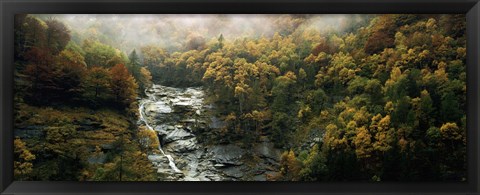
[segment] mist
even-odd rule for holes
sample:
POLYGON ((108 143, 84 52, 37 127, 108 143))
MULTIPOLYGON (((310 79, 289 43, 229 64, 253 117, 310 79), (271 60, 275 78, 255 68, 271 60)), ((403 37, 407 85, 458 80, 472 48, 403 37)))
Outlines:
POLYGON ((147 45, 153 45, 161 47, 171 52, 182 50, 186 42, 193 37, 201 38, 208 42, 218 38, 222 34, 226 41, 233 41, 236 39, 265 37, 270 38, 277 32, 284 36, 291 34, 296 31, 308 29, 312 29, 322 33, 341 33, 350 28, 353 24, 365 21, 366 15, 342 15, 338 14, 322 15, 212 15, 159 14, 157 15, 137 14, 132 15, 118 14, 42 14, 37 16, 44 19, 52 18, 60 20, 66 24, 72 32, 72 39, 80 45, 84 39, 95 39, 118 48, 127 53, 134 49, 138 49, 147 45))

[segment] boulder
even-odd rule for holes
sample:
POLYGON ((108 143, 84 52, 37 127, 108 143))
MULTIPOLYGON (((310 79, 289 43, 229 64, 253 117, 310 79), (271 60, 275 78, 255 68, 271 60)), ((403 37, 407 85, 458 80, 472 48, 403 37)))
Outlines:
POLYGON ((178 140, 168 144, 167 145, 166 147, 168 152, 182 153, 190 151, 192 151, 198 148, 197 144, 197 140, 195 138, 191 138, 187 140, 178 140))
POLYGON ((244 163, 240 161, 242 157, 244 154, 244 150, 241 148, 235 145, 229 144, 231 145, 217 145, 210 148, 209 152, 212 156, 212 161, 213 161, 218 164, 238 165, 242 165, 244 163))
POLYGON ((188 132, 183 129, 180 129, 178 128, 168 133, 167 134, 164 139, 164 142, 167 143, 168 143, 179 140, 183 140, 194 137, 192 136, 194 135, 188 132))

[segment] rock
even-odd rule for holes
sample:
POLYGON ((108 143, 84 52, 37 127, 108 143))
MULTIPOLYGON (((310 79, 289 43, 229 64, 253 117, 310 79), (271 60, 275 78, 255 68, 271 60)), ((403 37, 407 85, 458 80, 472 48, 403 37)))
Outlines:
POLYGON ((218 118, 216 117, 212 117, 210 118, 211 122, 209 126, 210 128, 215 129, 220 129, 226 126, 226 123, 218 118))
POLYGON ((188 132, 183 129, 176 129, 168 133, 167 134, 164 139, 164 142, 167 143, 168 143, 179 140, 183 140, 194 137, 192 136, 194 135, 188 132))
POLYGON ((281 152, 279 149, 275 148, 273 143, 271 142, 261 142, 254 147, 254 150, 255 154, 262 158, 266 158, 273 159, 273 160, 278 161, 280 160, 281 152))
POLYGON ((314 140, 314 142, 319 142, 320 141, 320 137, 316 137, 312 140, 314 140))
MULTIPOLYGON (((241 180, 237 177, 242 177, 237 169, 230 170, 227 174, 232 175, 224 178, 222 170, 230 166, 243 164, 239 161, 244 153, 242 149, 239 155, 239 147, 228 147, 225 149, 218 148, 210 154, 208 149, 199 143, 192 132, 194 130, 208 129, 209 117, 203 107, 203 98, 204 94, 201 88, 188 88, 186 89, 167 87, 159 85, 155 85, 147 90, 147 97, 139 101, 146 102, 143 106, 145 118, 158 134, 164 151, 166 155, 170 155, 178 168, 182 170, 184 174, 176 174, 170 166, 167 157, 162 154, 150 155, 148 157, 159 173, 159 179, 163 180, 182 181, 200 181, 241 180), (217 159, 218 163, 211 159, 217 159), (215 158, 213 154, 219 155, 215 158)), ((219 119, 216 125, 221 127, 226 124, 219 119)))
POLYGON ((172 99, 172 104, 174 112, 179 113, 183 113, 188 112, 193 110, 193 106, 191 102, 189 101, 184 101, 178 100, 180 101, 173 101, 172 99))
POLYGON ((222 168, 227 166, 228 165, 218 163, 213 166, 217 168, 222 168))
POLYGON ((279 162, 280 161, 276 160, 269 158, 265 158, 265 160, 266 164, 278 167, 279 166, 279 162))
POLYGON ((257 175, 253 177, 253 181, 267 181, 266 175, 264 174, 260 174, 262 175, 257 175))
POLYGON ((163 128, 158 126, 153 129, 156 131, 158 135, 163 136, 167 135, 168 133, 165 129, 167 128, 163 128))
POLYGON ((187 167, 188 164, 189 163, 183 160, 179 159, 179 161, 178 159, 176 163, 175 161, 175 163, 178 169, 182 170, 183 169, 187 167))
POLYGON ((157 102, 153 103, 146 103, 145 106, 145 113, 150 114, 148 115, 155 114, 167 114, 172 112, 172 108, 168 105, 162 102, 157 102))
POLYGON ((209 153, 211 153, 213 157, 212 160, 217 163, 220 164, 238 165, 242 165, 244 163, 240 161, 244 153, 244 150, 237 146, 232 144, 230 145, 220 145, 214 146, 210 149, 209 153))
POLYGON ((184 123, 194 123, 197 121, 194 119, 185 119, 181 121, 184 123))
POLYGON ((166 157, 162 155, 148 155, 148 157, 147 157, 149 161, 153 162, 162 163, 167 163, 169 162, 167 158, 168 157, 166 157))
POLYGON ((244 170, 243 172, 242 167, 228 167, 230 168, 223 169, 223 172, 226 176, 231 177, 238 179, 242 178, 244 175, 244 170))
POLYGON ((222 181, 223 179, 222 177, 217 174, 209 172, 205 173, 201 173, 199 176, 199 178, 205 178, 211 181, 222 181))
POLYGON ((171 143, 167 145, 167 151, 172 152, 178 153, 182 153, 190 151, 192 151, 198 148, 196 138, 190 138, 192 139, 184 140, 178 140, 171 143))
POLYGON ((188 176, 184 178, 184 181, 202 181, 200 180, 202 179, 198 178, 188 176))
POLYGON ((157 168, 157 173, 166 174, 172 174, 173 173, 171 169, 167 169, 159 168, 158 170, 157 168))

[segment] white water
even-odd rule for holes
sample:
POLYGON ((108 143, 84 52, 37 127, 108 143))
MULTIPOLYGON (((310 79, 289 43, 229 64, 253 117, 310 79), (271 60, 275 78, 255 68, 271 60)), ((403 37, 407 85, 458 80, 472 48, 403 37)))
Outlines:
MULTIPOLYGON (((161 144, 159 143, 158 149, 169 161, 169 165, 172 169, 173 170, 178 173, 182 173, 182 171, 177 168, 174 162, 174 160, 172 156, 170 155, 165 154, 165 153, 161 147, 161 144)), ((144 101, 140 106, 139 108, 140 120, 144 122, 148 129, 156 133, 154 134, 157 135, 157 140, 158 138, 158 136, 154 129, 150 126, 148 122, 144 116, 144 106, 147 101, 144 101)), ((154 96, 148 95, 147 96, 149 97, 149 101, 156 101, 156 99, 154 96)), ((147 94, 146 92, 145 94, 147 94)))

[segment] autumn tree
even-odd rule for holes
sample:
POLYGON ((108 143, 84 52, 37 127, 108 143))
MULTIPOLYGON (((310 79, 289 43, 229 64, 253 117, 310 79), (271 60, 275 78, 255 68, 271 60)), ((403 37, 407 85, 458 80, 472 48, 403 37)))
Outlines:
POLYGON ((46 36, 47 46, 51 51, 53 55, 57 54, 63 50, 69 42, 71 38, 70 31, 66 26, 66 25, 59 21, 54 19, 51 19, 46 21, 46 23, 48 27, 46 32, 46 36))
POLYGON ((111 68, 109 72, 111 79, 110 84, 110 88, 114 97, 114 101, 118 103, 122 106, 128 107, 135 102, 136 95, 136 91, 138 86, 134 78, 128 71, 124 64, 118 64, 111 68))
POLYGON ((15 158, 14 165, 14 176, 16 180, 25 180, 29 178, 29 174, 32 172, 33 168, 33 160, 35 160, 36 156, 29 151, 25 143, 19 138, 15 138, 14 143, 14 156, 15 154, 14 160, 15 158))

